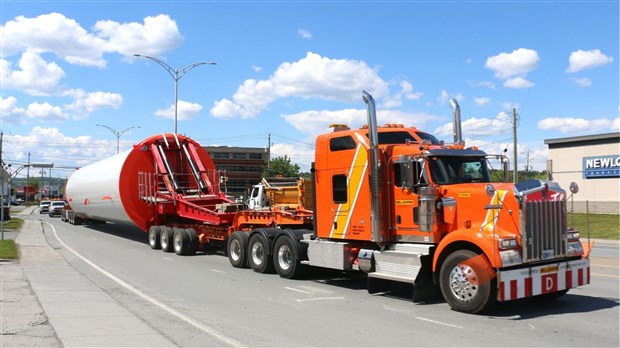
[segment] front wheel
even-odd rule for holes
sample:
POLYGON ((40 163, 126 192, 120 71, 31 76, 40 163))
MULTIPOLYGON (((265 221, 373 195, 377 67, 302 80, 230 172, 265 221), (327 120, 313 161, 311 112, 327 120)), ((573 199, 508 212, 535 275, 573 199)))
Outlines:
POLYGON ((483 310, 493 303, 495 299, 492 291, 495 280, 489 272, 490 267, 483 255, 478 255, 472 251, 468 250, 458 250, 449 255, 441 266, 440 275, 440 287, 444 298, 451 307, 456 310, 467 313, 477 313, 483 310))

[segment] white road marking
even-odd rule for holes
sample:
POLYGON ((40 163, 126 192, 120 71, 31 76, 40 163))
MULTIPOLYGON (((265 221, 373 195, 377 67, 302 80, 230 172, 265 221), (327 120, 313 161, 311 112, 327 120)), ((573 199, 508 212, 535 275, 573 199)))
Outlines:
POLYGON ((319 298, 302 299, 298 299, 295 301, 300 302, 319 301, 326 300, 342 300, 345 298, 343 297, 317 297, 319 298))
POLYGON ((285 287, 285 289, 298 292, 307 294, 311 294, 311 292, 306 291, 294 288, 289 287, 285 287))
POLYGON ((226 272, 220 270, 214 269, 209 269, 214 272, 219 273, 225 274, 226 272))
POLYGON ((201 323, 197 322, 172 308, 162 303, 139 290, 133 286, 122 280, 111 273, 103 269, 71 248, 62 241, 57 234, 54 226, 46 222, 51 227, 56 238, 64 248, 72 253, 83 261, 115 282, 136 295, 174 316, 180 319, 202 331, 216 338, 222 342, 231 346, 238 347, 244 346, 240 342, 235 340, 220 333, 214 329, 201 323))
POLYGON ((463 329, 463 327, 461 326, 459 326, 434 320, 420 317, 416 317, 416 319, 442 325, 451 327, 456 328, 463 329))
POLYGON ((174 261, 174 259, 166 257, 163 257, 164 260, 170 261, 174 261))

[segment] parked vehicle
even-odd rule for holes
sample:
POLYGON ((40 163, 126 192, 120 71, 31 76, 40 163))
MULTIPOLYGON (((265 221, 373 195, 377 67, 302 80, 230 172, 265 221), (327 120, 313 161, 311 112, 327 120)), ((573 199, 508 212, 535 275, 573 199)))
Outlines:
MULTIPOLYGON (((573 288, 590 283, 589 244, 580 243, 579 232, 567 226, 566 192, 555 182, 531 180, 514 184, 490 182, 489 161, 498 161, 507 175, 509 161, 502 155, 489 155, 475 147, 466 147, 461 137, 460 108, 453 99, 454 144, 446 144, 420 129, 396 124, 377 126, 374 100, 370 94, 363 92, 368 112, 368 125, 356 130, 344 125, 332 125, 334 131, 317 136, 310 192, 303 191, 304 198, 278 205, 269 195, 275 185, 261 183, 264 195, 253 203, 256 209, 246 209, 219 192, 217 172, 209 155, 194 141, 181 135, 165 134, 151 137, 136 145, 133 150, 79 169, 68 180, 66 194, 74 210, 68 219, 76 224, 91 221, 111 221, 135 225, 148 232, 150 246, 183 255, 192 254, 202 247, 225 244, 230 264, 235 267, 249 267, 260 273, 276 273, 285 278, 298 278, 311 266, 367 274, 369 293, 385 292, 393 281, 414 284, 413 301, 426 301, 439 291, 454 310, 476 314, 496 302, 539 296, 557 298, 573 288)), ((571 192, 576 193, 577 185, 571 185, 571 192)))

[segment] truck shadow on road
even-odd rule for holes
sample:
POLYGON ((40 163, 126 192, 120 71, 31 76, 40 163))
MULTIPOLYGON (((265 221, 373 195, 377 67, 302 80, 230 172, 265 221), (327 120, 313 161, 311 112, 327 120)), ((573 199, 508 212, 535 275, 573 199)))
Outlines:
POLYGON ((499 303, 482 314, 491 317, 509 319, 514 316, 513 320, 522 320, 562 314, 581 313, 593 312, 618 307, 619 303, 617 299, 595 297, 584 295, 569 293, 560 298, 552 300, 545 300, 545 298, 535 298, 499 303))

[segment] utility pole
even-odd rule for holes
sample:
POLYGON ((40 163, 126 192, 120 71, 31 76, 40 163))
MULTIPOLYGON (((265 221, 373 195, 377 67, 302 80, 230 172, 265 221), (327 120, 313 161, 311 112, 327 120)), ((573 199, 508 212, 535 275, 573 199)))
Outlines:
POLYGON ((27 207, 28 200, 28 196, 30 185, 29 177, 30 161, 30 157, 31 155, 29 151, 28 155, 28 159, 27 176, 26 185, 23 186, 24 194, 24 203, 27 207), (28 190, 28 192, 25 191, 28 190))
POLYGON ((0 228, 1 240, 4 241, 4 223, 5 218, 4 195, 4 171, 5 173, 4 165, 2 159, 3 132, 0 130, 0 164, 1 176, 0 183, 1 187, 0 202, 0 228))
POLYGON ((517 150, 517 117, 516 108, 513 108, 513 148, 514 166, 513 164, 514 172, 513 180, 515 184, 516 183, 518 182, 518 174, 517 155, 518 157, 517 150))
POLYGON ((271 136, 269 132, 268 135, 268 140, 267 163, 267 176, 270 176, 270 165, 271 141, 271 136))

